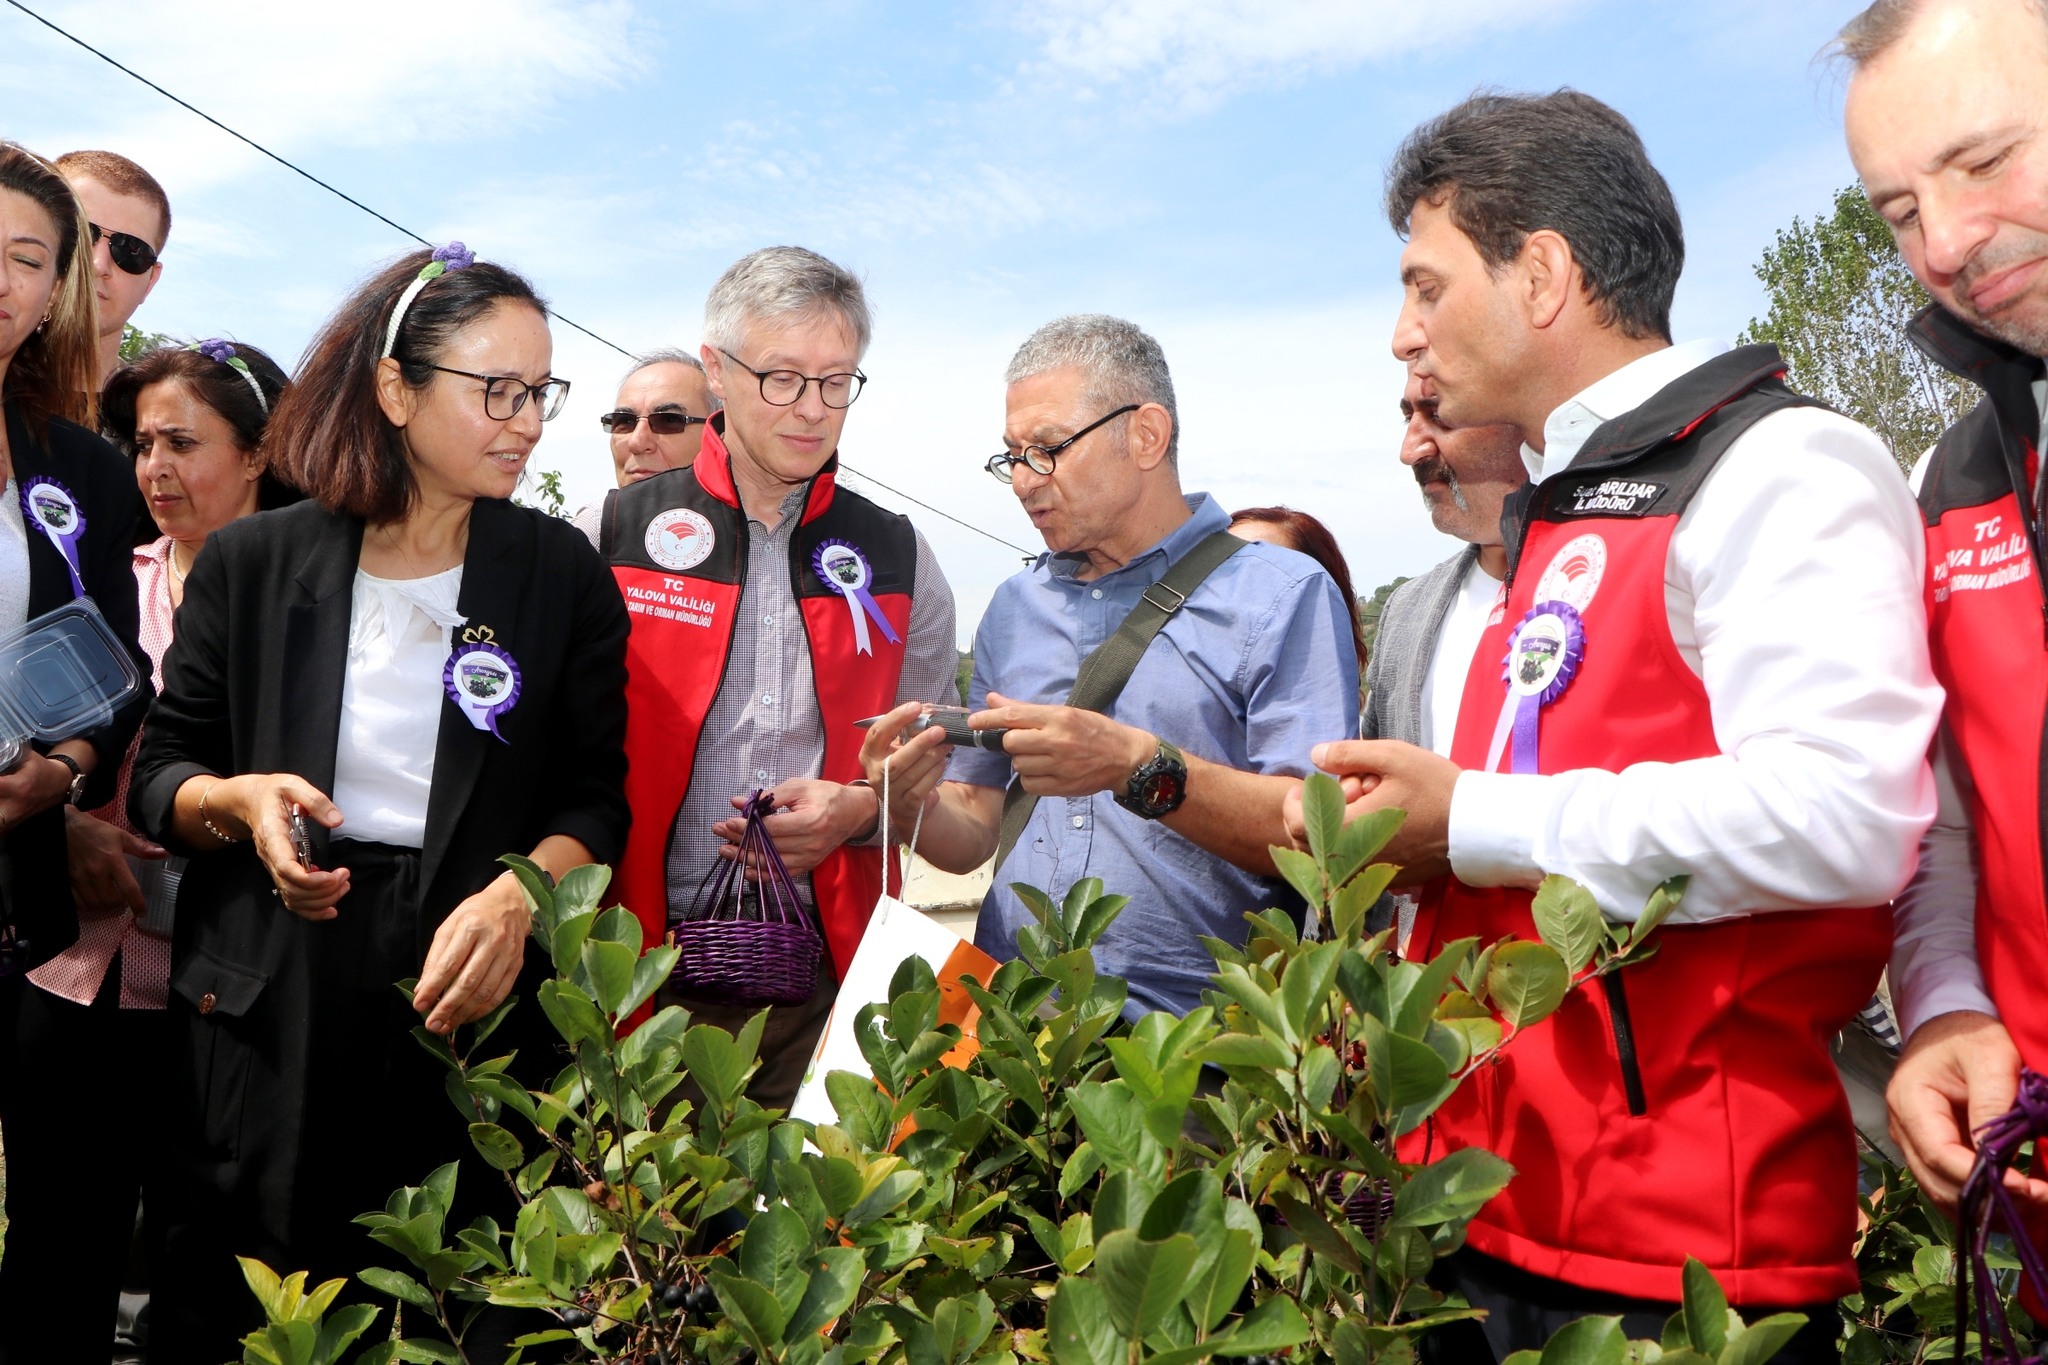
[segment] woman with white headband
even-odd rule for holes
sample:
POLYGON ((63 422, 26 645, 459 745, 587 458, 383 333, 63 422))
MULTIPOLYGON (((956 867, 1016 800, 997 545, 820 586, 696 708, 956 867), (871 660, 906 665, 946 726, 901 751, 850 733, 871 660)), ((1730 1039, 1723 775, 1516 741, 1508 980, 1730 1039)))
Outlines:
MULTIPOLYGON (((399 1262, 351 1221, 448 1161, 462 1162, 453 1228, 482 1212, 511 1218, 503 1177, 480 1162, 437 1062, 409 1035, 418 1026, 445 1037, 520 995, 488 1046, 551 1073, 550 1031, 533 1000, 547 957, 530 943, 528 902, 500 855, 523 853, 553 876, 619 854, 628 820, 623 788, 625 606, 604 563, 571 525, 508 501, 568 383, 555 377, 545 306, 524 278, 452 246, 406 256, 359 287, 315 338, 267 427, 263 455, 308 501, 222 527, 191 567, 159 698, 146 723, 129 804, 139 827, 190 858, 180 893, 170 983, 177 1154, 153 1309, 151 1352, 176 1360, 224 1360, 260 1318, 233 1257, 350 1281, 366 1266, 399 1262), (410 1001, 394 984, 418 978, 410 1001)), ((473 1338, 462 1349, 472 1362, 495 1354, 473 1338)))
MULTIPOLYGON (((40 1341, 30 1353, 43 1360, 106 1354, 139 1197, 153 1202, 161 1144, 136 1144, 129 1124, 108 1122, 109 1114, 166 1112, 166 1002, 172 916, 184 861, 141 838, 124 818, 134 756, 132 746, 117 775, 114 800, 91 814, 66 812, 71 885, 79 923, 78 942, 28 974, 28 985, 11 997, 0 1104, 7 1110, 7 1165, 18 1195, 10 1202, 9 1255, 0 1265, 0 1337, 21 1352, 20 1334, 59 1323, 62 1341, 40 1341), (82 1165, 99 1173, 87 1183, 65 1178, 82 1165)), ((140 639, 157 683, 192 560, 211 532, 264 506, 282 506, 298 496, 267 474, 257 446, 287 379, 274 361, 255 347, 210 341, 156 349, 114 373, 101 397, 101 431, 127 456, 160 536, 134 550, 131 591, 140 614, 140 639)))

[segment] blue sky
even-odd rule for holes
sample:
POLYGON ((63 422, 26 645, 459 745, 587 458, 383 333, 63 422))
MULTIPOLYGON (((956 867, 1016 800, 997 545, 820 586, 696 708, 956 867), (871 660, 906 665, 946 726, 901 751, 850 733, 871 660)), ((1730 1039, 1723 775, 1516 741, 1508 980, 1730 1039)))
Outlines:
MULTIPOLYGON (((1067 311, 1111 311, 1137 320, 1162 340, 1180 392, 1183 483, 1233 505, 1284 501, 1317 513, 1336 529, 1362 591, 1447 555, 1396 457, 1400 371, 1388 354, 1399 247, 1379 208, 1381 169, 1405 132, 1477 87, 1587 89, 1632 117, 1681 202, 1689 244, 1674 326, 1679 337, 1732 334, 1763 308, 1750 265, 1795 214, 1812 216, 1853 176, 1840 142, 1840 77, 1815 55, 1857 5, 1849 0, 1398 0, 1044 0, 1028 6, 815 0, 804 5, 545 0, 225 6, 174 0, 26 0, 34 10, 435 242, 452 237, 528 273, 562 313, 631 350, 698 342, 703 293, 731 259, 775 241, 807 244, 863 274, 878 318, 868 388, 846 427, 845 460, 1019 546, 1038 547, 1012 496, 979 468, 1001 441, 1003 362, 1035 325, 1067 311)), ((354 281, 409 243, 10 9, 0 6, 0 134, 49 154, 95 145, 134 155, 165 182, 177 215, 162 282, 135 322, 176 336, 234 335, 289 363, 354 281)), ((608 406, 624 362, 613 352, 558 326, 554 369, 576 388, 535 455, 537 467, 561 469, 575 503, 597 495, 611 475, 597 414, 608 406)), ((962 642, 1018 553, 868 489, 879 501, 914 513, 960 597, 962 642)))

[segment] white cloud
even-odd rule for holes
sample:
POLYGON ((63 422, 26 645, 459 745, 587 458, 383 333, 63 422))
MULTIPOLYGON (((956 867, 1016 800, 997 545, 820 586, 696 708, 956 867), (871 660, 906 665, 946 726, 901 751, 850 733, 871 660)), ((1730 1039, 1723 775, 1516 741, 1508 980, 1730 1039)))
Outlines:
MULTIPOLYGON (((52 22, 265 145, 286 155, 322 146, 387 147, 450 143, 534 124, 565 92, 612 82, 642 66, 642 44, 626 0, 353 0, 347 5, 297 3, 230 7, 204 0, 155 0, 143 6, 116 0, 47 1, 35 7, 52 22)), ((194 187, 240 177, 260 163, 258 155, 11 8, 0 11, 0 42, 12 59, 0 63, 0 96, 15 121, 12 136, 28 136, 45 117, 74 139, 116 144, 158 173, 194 187)))
POLYGON ((1438 0, 1424 5, 1405 0, 1042 0, 1019 19, 1020 25, 1043 36, 1044 50, 1038 64, 1106 87, 1127 83, 1164 96, 1169 102, 1200 107, 1246 87, 1291 82, 1420 49, 1458 43, 1479 32, 1497 33, 1547 22, 1579 7, 1579 0, 1438 0))

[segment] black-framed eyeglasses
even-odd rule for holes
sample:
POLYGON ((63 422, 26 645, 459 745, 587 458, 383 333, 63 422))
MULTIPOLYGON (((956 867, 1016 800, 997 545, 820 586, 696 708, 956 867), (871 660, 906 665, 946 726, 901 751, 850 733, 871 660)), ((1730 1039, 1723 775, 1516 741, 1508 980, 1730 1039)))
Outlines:
POLYGON ((115 265, 126 273, 138 276, 147 272, 157 261, 157 251, 148 241, 132 234, 105 229, 95 223, 88 223, 92 243, 96 244, 104 238, 108 242, 110 258, 115 265))
POLYGON ((651 433, 658 436, 684 435, 690 425, 707 423, 708 417, 694 416, 679 408, 654 411, 643 415, 632 410, 622 408, 600 415, 599 422, 604 431, 614 436, 630 434, 642 420, 646 421, 651 433))
POLYGON ((559 413, 571 388, 570 380, 551 378, 538 385, 529 385, 515 376, 492 376, 434 364, 435 370, 478 380, 484 384, 484 405, 487 416, 496 421, 509 421, 521 411, 530 397, 536 400, 541 421, 549 421, 559 413))
POLYGON ((721 346, 720 351, 741 368, 757 378, 763 400, 775 406, 790 406, 799 401, 808 385, 817 384, 821 401, 829 408, 846 409, 859 395, 868 377, 858 370, 818 376, 807 376, 791 369, 756 370, 721 346))
POLYGON ((1114 419, 1138 410, 1142 404, 1127 404, 1091 422, 1053 446, 1027 445, 1015 453, 1005 451, 990 458, 985 467, 988 472, 1006 484, 1012 483, 1015 464, 1024 463, 1038 475, 1050 477, 1055 471, 1057 458, 1085 436, 1114 419))

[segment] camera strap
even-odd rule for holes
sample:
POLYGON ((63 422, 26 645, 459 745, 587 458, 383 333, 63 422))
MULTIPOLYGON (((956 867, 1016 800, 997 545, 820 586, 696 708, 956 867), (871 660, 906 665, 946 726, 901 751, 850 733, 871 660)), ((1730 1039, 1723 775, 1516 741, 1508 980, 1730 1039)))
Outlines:
MULTIPOLYGON (((1248 543, 1226 531, 1217 531, 1203 540, 1172 564, 1158 580, 1148 587, 1117 629, 1082 662, 1066 705, 1104 713, 1115 703, 1153 639, 1211 572, 1248 543)), ((999 872, 1032 815, 1039 798, 1025 792, 1020 780, 1012 780, 1005 793, 995 867, 999 872)))

